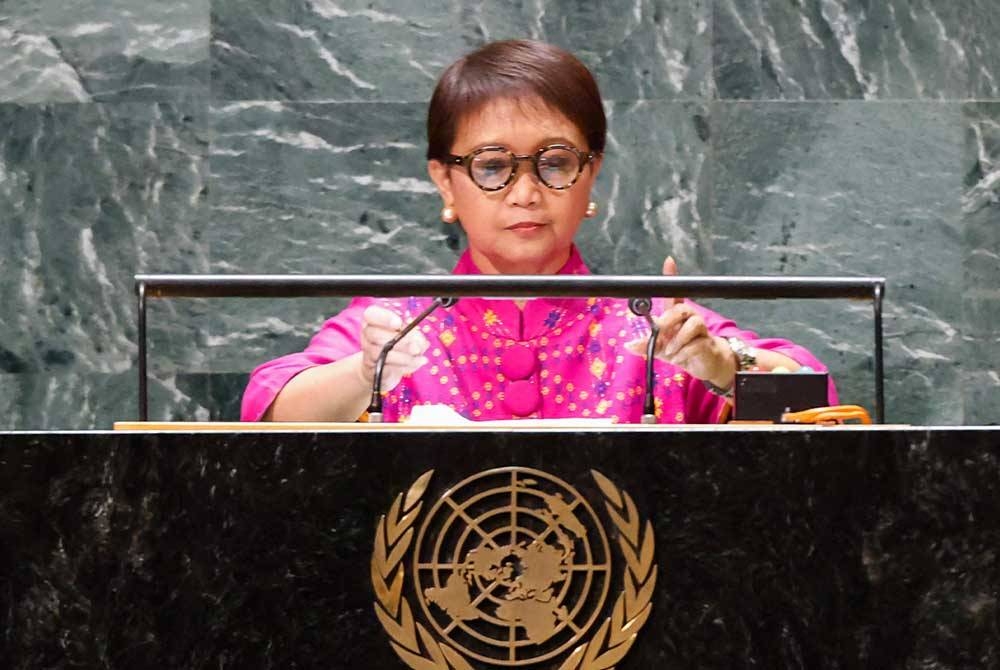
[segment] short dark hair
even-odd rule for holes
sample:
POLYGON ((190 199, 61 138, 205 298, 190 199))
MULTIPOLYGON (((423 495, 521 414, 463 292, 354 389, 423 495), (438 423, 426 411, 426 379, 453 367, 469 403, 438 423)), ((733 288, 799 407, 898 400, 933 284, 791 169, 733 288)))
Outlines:
POLYGON ((603 153, 606 137, 606 118, 597 83, 585 65, 568 51, 546 43, 528 40, 506 40, 489 43, 457 60, 445 70, 437 84, 430 102, 427 121, 428 159, 441 159, 450 154, 459 124, 466 115, 474 113, 493 100, 537 98, 561 113, 578 127, 593 152, 603 153))

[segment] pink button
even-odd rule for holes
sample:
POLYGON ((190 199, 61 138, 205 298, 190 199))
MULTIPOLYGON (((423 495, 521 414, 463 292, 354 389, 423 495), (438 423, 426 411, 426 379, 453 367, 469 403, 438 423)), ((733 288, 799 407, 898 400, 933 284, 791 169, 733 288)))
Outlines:
POLYGON ((536 412, 540 404, 541 396, 538 388, 531 380, 519 380, 508 384, 503 402, 506 408, 515 416, 526 416, 536 412))
POLYGON ((515 380, 524 379, 532 375, 536 367, 537 359, 533 350, 526 345, 515 345, 503 352, 500 367, 503 374, 509 379, 515 380))

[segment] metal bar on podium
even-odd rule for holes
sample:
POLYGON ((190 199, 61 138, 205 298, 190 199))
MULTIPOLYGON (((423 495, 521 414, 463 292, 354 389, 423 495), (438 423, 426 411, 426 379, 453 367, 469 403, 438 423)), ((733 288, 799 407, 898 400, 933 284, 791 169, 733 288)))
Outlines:
POLYGON ((147 336, 146 319, 147 315, 146 292, 146 283, 136 280, 137 306, 138 311, 137 318, 139 392, 138 402, 140 419, 144 421, 148 419, 148 390, 147 353, 147 336))
POLYGON ((140 274, 135 276, 139 315, 139 420, 148 420, 148 386, 146 332, 146 300, 164 298, 280 298, 369 296, 390 297, 428 296, 443 297, 615 297, 619 298, 683 296, 687 298, 766 299, 838 299, 871 300, 874 308, 875 421, 884 424, 882 304, 886 280, 881 277, 814 277, 704 276, 698 277, 606 275, 213 275, 140 274))
POLYGON ((873 305, 874 345, 875 400, 876 423, 884 423, 884 379, 883 356, 883 313, 884 279, 882 283, 874 285, 872 299, 873 305))

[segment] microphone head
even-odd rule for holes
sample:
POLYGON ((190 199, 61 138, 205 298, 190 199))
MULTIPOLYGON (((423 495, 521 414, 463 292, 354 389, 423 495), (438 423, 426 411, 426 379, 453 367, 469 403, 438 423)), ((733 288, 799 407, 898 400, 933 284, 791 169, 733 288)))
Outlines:
POLYGON ((438 297, 437 301, 442 308, 448 308, 454 305, 458 301, 458 297, 438 297))
POLYGON ((630 298, 628 301, 628 305, 631 311, 638 316, 646 316, 650 314, 652 310, 652 299, 645 297, 640 297, 638 298, 630 298))

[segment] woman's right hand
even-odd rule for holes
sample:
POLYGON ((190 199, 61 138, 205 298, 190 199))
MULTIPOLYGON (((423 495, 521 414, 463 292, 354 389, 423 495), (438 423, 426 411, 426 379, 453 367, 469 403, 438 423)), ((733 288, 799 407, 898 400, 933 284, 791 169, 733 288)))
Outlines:
MULTIPOLYGON (((363 313, 360 337, 362 350, 360 376, 367 389, 371 389, 374 384, 376 362, 385 344, 398 335, 405 325, 401 317, 392 311, 377 305, 370 305, 363 313)), ((403 376, 410 374, 428 362, 424 354, 430 344, 417 327, 394 346, 387 356, 382 374, 381 389, 384 393, 399 384, 403 376)))

